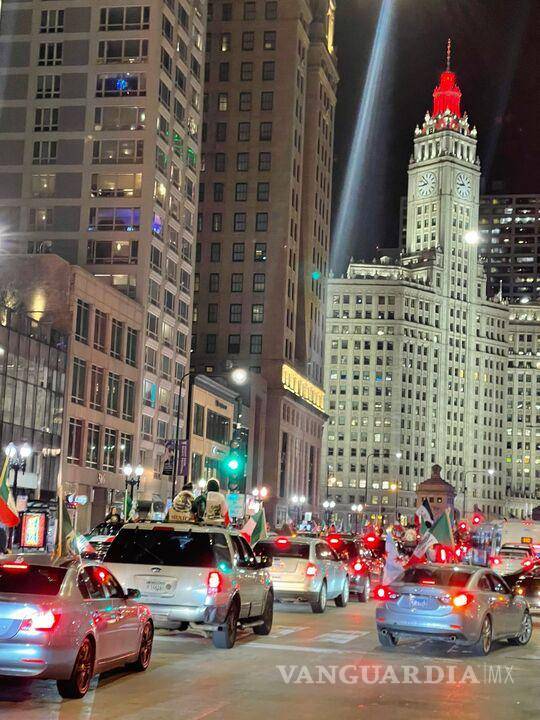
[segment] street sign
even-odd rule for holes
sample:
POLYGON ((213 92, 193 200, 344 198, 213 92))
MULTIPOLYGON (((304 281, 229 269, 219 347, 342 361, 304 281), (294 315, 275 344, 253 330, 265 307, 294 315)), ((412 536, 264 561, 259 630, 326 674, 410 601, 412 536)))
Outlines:
POLYGON ((244 518, 245 499, 245 495, 240 493, 229 493, 226 497, 229 513, 230 516, 236 518, 244 518))

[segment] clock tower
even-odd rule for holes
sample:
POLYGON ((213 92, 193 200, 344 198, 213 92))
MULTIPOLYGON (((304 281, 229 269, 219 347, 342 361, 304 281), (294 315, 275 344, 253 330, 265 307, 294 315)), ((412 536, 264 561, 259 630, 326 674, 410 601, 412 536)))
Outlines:
MULTIPOLYGON (((451 44, 448 40, 446 69, 441 73, 439 83, 434 90, 432 113, 426 112, 423 124, 415 129, 414 148, 408 171, 407 223, 406 244, 407 254, 414 255, 435 249, 443 252, 445 268, 451 268, 452 261, 457 268, 458 258, 464 259, 469 254, 468 262, 462 263, 469 271, 472 285, 476 276, 476 253, 467 253, 463 238, 469 230, 477 230, 478 220, 480 165, 476 150, 476 128, 469 126, 467 114, 461 112, 461 93, 455 74, 450 68, 451 44)), ((451 281, 454 273, 444 273, 451 281)))

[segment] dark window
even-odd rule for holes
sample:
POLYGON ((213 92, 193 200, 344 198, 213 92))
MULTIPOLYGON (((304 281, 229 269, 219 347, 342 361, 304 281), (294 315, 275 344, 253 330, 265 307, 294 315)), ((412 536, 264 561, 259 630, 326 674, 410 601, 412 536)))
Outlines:
POLYGON ((310 546, 308 543, 292 542, 288 542, 279 543, 274 540, 270 541, 263 541, 256 543, 255 550, 256 555, 265 554, 271 557, 286 557, 298 559, 309 559, 310 551, 310 546))
POLYGON ((234 213, 234 232, 245 232, 246 229, 247 219, 246 213, 234 213))
POLYGON ((277 19, 277 9, 278 5, 277 0, 270 0, 265 3, 265 19, 270 20, 277 19))
POLYGON ((230 286, 231 292, 243 292, 243 273, 231 273, 231 282, 230 286))
POLYGON ((263 232, 268 230, 268 213, 265 212, 261 213, 256 213, 256 218, 255 229, 256 231, 263 232))
POLYGON ((222 6, 222 20, 225 21, 231 21, 232 19, 232 3, 224 3, 222 6))
POLYGON ((229 79, 229 63, 227 62, 223 62, 219 64, 219 80, 222 81, 228 81, 229 79))
POLYGON ((259 152, 259 160, 258 169, 261 171, 267 171, 271 170, 271 152, 259 152))
POLYGON ((265 273, 253 273, 253 292, 265 292, 265 273))
POLYGON ((221 243, 217 242, 212 242, 210 248, 210 262, 220 262, 221 258, 221 243))
POLYGON ((75 339, 88 345, 89 321, 89 305, 78 299, 77 304, 76 323, 75 330, 75 339))
POLYGON ((222 142, 226 141, 227 131, 227 123, 223 122, 218 122, 216 125, 216 142, 222 142))
POLYGON ((196 403, 194 406, 194 411, 193 432, 200 437, 204 437, 204 424, 205 410, 204 406, 196 403))
POLYGON ((215 334, 207 334, 206 339, 206 352, 209 353, 215 353, 217 348, 217 335, 215 334))
POLYGON ((211 273, 209 276, 209 292, 219 292, 220 281, 220 277, 219 273, 211 273))
POLYGON ((253 78, 253 62, 241 62, 241 74, 240 76, 242 81, 251 81, 253 78))
POLYGON ((259 139, 262 141, 271 141, 272 137, 272 122, 261 122, 260 125, 259 139))
POLYGON ((237 153, 237 171, 247 171, 249 168, 249 153, 245 152, 237 153))
POLYGON ((261 92, 260 101, 260 109, 263 111, 271 111, 273 108, 273 101, 274 93, 271 91, 265 91, 261 92))
POLYGON ((107 553, 107 562, 149 565, 156 565, 211 568, 216 566, 220 561, 231 562, 230 552, 223 533, 213 533, 186 531, 177 531, 161 524, 151 529, 122 529, 113 542, 107 553))
POLYGON ((251 92, 241 92, 239 96, 239 111, 251 111, 252 107, 252 96, 251 92))
POLYGON ((66 568, 36 565, 29 565, 25 570, 5 568, 0 565, 0 593, 19 595, 36 594, 36 595, 55 596, 59 593, 61 587, 67 571, 66 568))
POLYGON ((257 185, 257 201, 269 201, 269 197, 270 185, 268 182, 259 182, 257 185))
POLYGON ((250 122, 239 122, 238 125, 238 141, 250 141, 250 122))
POLYGON ((217 232, 218 232, 222 231, 223 223, 222 214, 220 213, 213 213, 212 218, 212 231, 217 232))
POLYGON ((206 433, 206 437, 211 440, 224 444, 229 443, 230 433, 230 419, 218 413, 208 410, 207 412, 206 433))
POLYGON ((218 319, 218 304, 216 303, 210 303, 208 306, 208 322, 211 323, 217 323, 218 319))
POLYGON ((228 338, 228 350, 229 354, 238 354, 240 351, 240 334, 231 334, 228 338))
POLYGON ((270 81, 275 79, 275 61, 264 61, 262 65, 262 81, 270 81))
POLYGON ((222 183, 214 183, 213 192, 214 198, 214 202, 222 202, 224 198, 224 184, 222 183))
POLYGON ((232 260, 235 262, 240 262, 244 261, 245 255, 245 243, 233 243, 232 252, 232 260))
POLYGON ((244 182, 236 184, 235 193, 235 201, 246 201, 248 194, 248 184, 244 182))
POLYGON ((250 51, 254 49, 254 32, 243 32, 242 37, 242 50, 246 51, 250 51))
POLYGON ((262 334, 250 335, 250 354, 262 354, 262 334))
POLYGON ((242 319, 242 305, 238 303, 230 304, 229 313, 229 322, 236 324, 241 323, 242 319))
POLYGON ((216 153, 214 167, 216 172, 224 172, 226 168, 226 155, 223 153, 216 153))
POLYGON ((249 1, 244 3, 244 7, 243 20, 254 20, 256 17, 256 1, 249 1))
POLYGON ((399 579, 402 582, 407 583, 420 584, 427 581, 437 586, 462 588, 466 587, 473 571, 465 570, 454 570, 451 568, 417 568, 407 569, 399 579))

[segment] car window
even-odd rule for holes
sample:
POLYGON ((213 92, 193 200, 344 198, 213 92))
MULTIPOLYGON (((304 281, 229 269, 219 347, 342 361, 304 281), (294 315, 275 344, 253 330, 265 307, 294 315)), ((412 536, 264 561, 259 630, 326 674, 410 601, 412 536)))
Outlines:
POLYGON ((54 596, 59 593, 66 574, 66 568, 53 567, 49 566, 30 565, 14 562, 4 562, 0 567, 0 593, 31 594, 54 596))
POLYGON ((329 547, 320 543, 316 544, 316 558, 320 560, 331 560, 337 557, 333 550, 329 547))
POLYGON ((119 583, 106 568, 100 567, 95 568, 98 577, 101 581, 106 594, 109 598, 124 599, 124 591, 119 583))
POLYGON ((501 557, 518 559, 527 557, 531 554, 529 550, 524 548, 517 548, 509 546, 503 546, 501 549, 499 554, 501 557))
POLYGON ((255 556, 251 547, 247 542, 244 537, 239 536, 241 537, 237 538, 239 539, 241 546, 243 549, 245 555, 250 561, 254 563, 255 561, 255 556))
POLYGON ((484 575, 482 576, 481 576, 478 582, 478 589, 482 591, 487 591, 487 592, 491 591, 491 587, 489 582, 486 576, 484 575))
POLYGON ((417 584, 426 584, 445 587, 455 587, 462 588, 466 587, 473 572, 465 569, 455 569, 451 567, 442 567, 438 568, 417 566, 408 569, 398 578, 401 582, 417 584))
POLYGON ((80 571, 77 579, 77 583, 82 596, 87 599, 105 599, 105 593, 101 583, 97 577, 93 572, 93 568, 91 567, 80 569, 80 571))
POLYGON ((239 560, 247 561, 248 559, 246 555, 243 547, 238 536, 231 535, 231 539, 235 553, 239 560))
POLYGON ((309 553, 310 547, 309 543, 292 542, 286 538, 280 538, 273 540, 269 540, 261 541, 255 545, 257 554, 263 553, 273 558, 286 557, 300 559, 309 559, 309 553))
POLYGON ((492 590, 499 593, 506 594, 510 594, 510 589, 506 583, 503 579, 493 574, 489 574, 488 577, 492 590))

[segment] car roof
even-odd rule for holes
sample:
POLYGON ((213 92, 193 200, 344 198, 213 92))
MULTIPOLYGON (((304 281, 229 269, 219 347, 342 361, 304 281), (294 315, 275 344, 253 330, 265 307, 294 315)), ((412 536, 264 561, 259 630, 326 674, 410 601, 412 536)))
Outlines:
POLYGON ((258 541, 261 542, 271 542, 275 543, 279 539, 283 538, 287 540, 292 544, 298 544, 309 545, 313 544, 317 542, 325 542, 325 538, 315 538, 303 536, 283 536, 277 535, 258 541))
POLYGON ((231 533, 227 528, 217 525, 207 525, 195 523, 187 523, 165 522, 159 521, 161 522, 145 522, 127 523, 122 526, 121 531, 127 529, 134 529, 151 530, 157 528, 169 527, 177 531, 186 531, 204 533, 214 532, 231 533))

